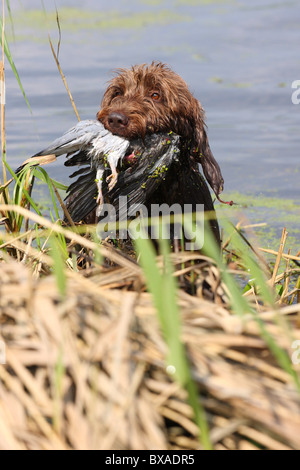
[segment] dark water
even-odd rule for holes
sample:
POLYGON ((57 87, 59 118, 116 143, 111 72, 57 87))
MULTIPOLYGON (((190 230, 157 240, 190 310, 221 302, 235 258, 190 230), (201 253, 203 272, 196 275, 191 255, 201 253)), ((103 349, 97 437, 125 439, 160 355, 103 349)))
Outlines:
MULTIPOLYGON (((62 36, 60 61, 82 119, 94 118, 112 69, 155 60, 166 62, 186 80, 194 94, 200 100, 206 111, 211 147, 222 168, 225 179, 225 191, 248 194, 252 205, 260 206, 260 211, 252 211, 251 223, 265 219, 279 229, 283 226, 276 216, 268 220, 271 208, 263 207, 263 196, 273 196, 279 199, 293 199, 296 203, 288 219, 291 232, 299 235, 300 210, 297 205, 300 199, 299 171, 300 167, 299 149, 300 105, 291 104, 292 82, 300 78, 299 32, 300 26, 300 1, 256 0, 186 0, 165 1, 149 0, 116 1, 112 2, 94 0, 55 0, 61 20, 62 36)), ((32 109, 31 115, 11 72, 7 66, 7 141, 8 160, 14 167, 39 150, 75 123, 76 119, 50 51, 47 35, 49 31, 53 40, 57 39, 57 30, 54 18, 55 5, 53 0, 44 1, 48 19, 46 24, 40 0, 10 0, 14 22, 15 41, 10 43, 13 56, 32 109)), ((59 160, 49 172, 58 179, 67 182, 69 175, 59 160)), ((7 18, 7 37, 12 41, 11 27, 7 18)))

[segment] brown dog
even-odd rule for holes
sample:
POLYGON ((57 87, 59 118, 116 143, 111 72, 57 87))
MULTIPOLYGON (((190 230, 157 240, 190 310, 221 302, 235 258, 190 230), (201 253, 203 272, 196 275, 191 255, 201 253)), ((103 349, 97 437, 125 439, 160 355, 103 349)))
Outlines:
POLYGON ((189 146, 191 158, 201 163, 206 179, 218 197, 223 188, 223 178, 218 164, 214 158, 210 149, 205 128, 205 113, 199 101, 192 95, 183 79, 166 65, 154 62, 150 65, 137 65, 128 70, 120 69, 116 77, 112 79, 105 93, 100 110, 96 117, 113 133, 130 139, 143 136, 147 133, 163 131, 172 131, 181 136, 189 146))
MULTIPOLYGON (((190 92, 184 80, 166 65, 159 62, 154 62, 150 65, 137 65, 129 69, 120 69, 110 83, 105 93, 100 110, 96 116, 111 133, 130 139, 142 137, 150 133, 172 131, 181 136, 182 149, 179 162, 170 173, 167 180, 147 203, 188 204, 204 204, 206 211, 213 211, 213 205, 209 191, 205 182, 199 171, 198 162, 202 165, 204 175, 218 198, 223 188, 223 179, 219 166, 211 152, 206 132, 205 119, 205 113, 200 103, 190 92)), ((218 239, 218 224, 215 220, 211 225, 218 239)))

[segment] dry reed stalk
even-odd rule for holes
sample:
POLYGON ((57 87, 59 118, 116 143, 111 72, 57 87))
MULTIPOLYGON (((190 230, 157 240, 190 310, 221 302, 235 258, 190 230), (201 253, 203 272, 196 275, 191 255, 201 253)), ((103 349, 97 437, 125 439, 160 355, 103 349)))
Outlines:
MULTIPOLYGON (((142 289, 139 293, 122 290, 126 269, 133 286, 140 274, 130 267, 91 270, 88 279, 73 271, 68 271, 67 295, 64 301, 58 293, 55 280, 51 276, 33 281, 30 271, 23 264, 1 262, 0 267, 0 319, 1 333, 7 349, 7 365, 0 370, 1 381, 0 394, 5 413, 1 409, 0 448, 41 449, 67 448, 78 449, 163 449, 182 450, 199 448, 198 429, 193 422, 192 411, 186 400, 186 392, 170 380, 165 368, 166 347, 161 334, 151 296, 142 289), (109 287, 119 283, 120 289, 109 287)), ((182 338, 189 353, 194 377, 205 408, 208 413, 212 440, 216 449, 300 449, 299 430, 300 400, 290 376, 277 365, 260 335, 259 327, 250 315, 240 319, 232 315, 225 304, 220 304, 180 291, 178 299, 183 327, 182 338)), ((290 352, 291 339, 277 320, 278 314, 293 320, 300 311, 300 303, 280 308, 279 313, 263 309, 259 316, 276 341, 290 352)), ((174 265, 195 258, 198 254, 181 253, 172 255, 174 265)), ((216 270, 205 256, 206 283, 216 275, 210 277, 209 269, 216 270)), ((22 250, 28 249, 28 255, 32 255, 35 249, 24 244, 22 250)), ((300 338, 300 330, 295 328, 293 337, 300 338)), ((52 259, 43 254, 44 263, 52 259)))
POLYGON ((0 196, 1 194, 14 180, 12 177, 11 179, 7 181, 7 183, 1 186, 0 189, 0 196))
POLYGON ((113 262, 123 267, 128 267, 136 273, 141 274, 141 270, 137 264, 133 261, 112 249, 113 248, 107 248, 102 245, 100 246, 70 230, 64 228, 59 225, 53 224, 48 220, 21 207, 12 205, 0 205, 0 211, 13 211, 18 213, 30 219, 36 223, 57 233, 64 235, 65 237, 78 243, 82 246, 88 249, 95 251, 100 250, 101 254, 105 257, 109 258, 113 262))
MULTIPOLYGON (((289 297, 289 292, 290 276, 288 276, 290 261, 288 258, 286 261, 285 273, 284 271, 283 277, 284 281, 283 290, 281 296, 281 297, 279 300, 279 304, 282 304, 283 302, 288 300, 287 297, 288 295, 289 297)), ((291 253, 291 249, 288 250, 288 255, 292 254, 291 253)))
POLYGON ((61 68, 58 58, 60 45, 61 37, 61 31, 58 13, 57 11, 56 18, 59 32, 59 36, 58 49, 56 54, 51 40, 50 35, 48 36, 50 45, 52 52, 54 58, 60 74, 62 78, 65 87, 69 96, 72 106, 77 117, 78 121, 80 121, 80 117, 76 106, 70 90, 65 77, 61 68))
POLYGON ((54 162, 55 160, 56 162, 56 155, 52 154, 50 155, 40 156, 32 157, 28 159, 25 160, 22 164, 22 166, 24 166, 29 163, 33 165, 39 166, 43 166, 54 162))
POLYGON ((275 264, 272 277, 270 281, 270 285, 273 287, 274 287, 277 274, 279 267, 283 254, 283 252, 287 238, 288 234, 285 228, 283 230, 279 248, 278 253, 275 264))
MULTIPOLYGON (((224 242, 222 246, 222 250, 225 250, 230 243, 232 236, 231 234, 225 242, 224 242)), ((236 225, 236 230, 239 230, 242 224, 242 223, 240 220, 236 225)))
MULTIPOLYGON (((296 256, 292 255, 287 255, 289 254, 282 253, 281 257, 284 259, 287 259, 298 262, 300 263, 300 256, 298 253, 296 256)), ((259 250, 265 253, 274 255, 279 256, 279 251, 276 251, 268 249, 262 248, 260 246, 259 250)))
POLYGON ((70 224, 70 226, 75 227, 75 225, 66 206, 65 205, 59 193, 54 184, 53 182, 52 185, 52 186, 56 196, 58 200, 66 218, 70 224))

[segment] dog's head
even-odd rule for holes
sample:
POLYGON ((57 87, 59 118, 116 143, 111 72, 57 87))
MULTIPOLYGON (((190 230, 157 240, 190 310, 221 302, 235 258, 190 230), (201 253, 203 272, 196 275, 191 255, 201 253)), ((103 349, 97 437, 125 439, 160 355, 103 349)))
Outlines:
POLYGON ((203 120, 203 111, 198 102, 192 95, 183 79, 167 66, 161 63, 153 63, 149 65, 138 65, 126 70, 122 69, 117 71, 117 75, 112 79, 105 93, 102 103, 101 109, 98 114, 98 119, 113 133, 130 139, 143 136, 147 133, 162 131, 172 131, 188 139, 192 138, 196 122, 203 120))
POLYGON ((137 65, 129 69, 122 69, 118 70, 115 77, 111 80, 103 98, 102 105, 97 117, 111 133, 130 139, 143 137, 147 134, 162 131, 172 131, 181 136, 190 149, 191 156, 201 163, 206 177, 217 195, 222 189, 223 180, 219 167, 210 150, 205 128, 205 113, 199 101, 192 95, 183 79, 166 65, 159 62, 154 62, 149 65, 137 65))

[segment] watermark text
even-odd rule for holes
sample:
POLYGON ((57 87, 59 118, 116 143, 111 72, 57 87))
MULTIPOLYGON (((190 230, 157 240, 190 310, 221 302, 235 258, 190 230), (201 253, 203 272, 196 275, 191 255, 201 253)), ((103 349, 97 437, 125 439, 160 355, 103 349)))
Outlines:
POLYGON ((129 238, 135 240, 139 238, 157 240, 161 239, 172 240, 184 240, 185 244, 185 250, 199 250, 203 248, 204 242, 204 204, 198 204, 194 206, 191 204, 179 205, 181 204, 174 204, 170 206, 166 204, 153 204, 148 208, 142 204, 136 204, 128 205, 128 198, 120 196, 117 207, 110 204, 105 204, 101 207, 100 218, 97 228, 97 235, 99 239, 103 240, 108 237, 121 240, 125 240, 129 238))
POLYGON ((300 103, 300 80, 294 80, 292 84, 292 89, 296 89, 295 90, 292 94, 291 100, 294 105, 299 105, 300 103))
POLYGON ((299 365, 300 363, 300 340, 296 340, 292 343, 291 348, 296 350, 294 352, 292 355, 292 363, 295 365, 299 365))
POLYGON ((2 365, 6 364, 6 349, 4 341, 0 340, 0 365, 2 365))

